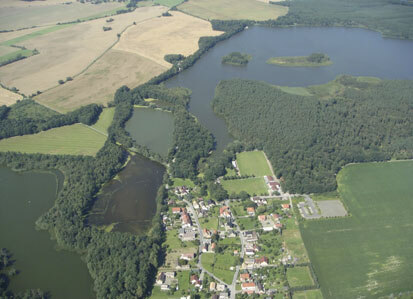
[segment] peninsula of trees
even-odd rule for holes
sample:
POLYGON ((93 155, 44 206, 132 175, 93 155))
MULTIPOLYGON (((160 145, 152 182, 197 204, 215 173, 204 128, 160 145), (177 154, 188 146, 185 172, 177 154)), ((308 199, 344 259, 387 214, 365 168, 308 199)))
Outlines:
POLYGON ((313 53, 308 56, 296 56, 278 57, 274 57, 267 60, 267 64, 272 64, 289 67, 308 67, 327 66, 333 64, 329 57, 325 54, 321 53, 313 53))

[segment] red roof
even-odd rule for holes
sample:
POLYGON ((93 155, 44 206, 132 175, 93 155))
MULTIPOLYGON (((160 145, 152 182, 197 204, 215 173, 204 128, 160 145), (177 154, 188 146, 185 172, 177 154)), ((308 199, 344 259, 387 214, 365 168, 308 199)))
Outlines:
POLYGON ((242 288, 255 287, 255 283, 253 282, 250 282, 246 283, 242 283, 242 288))
POLYGON ((266 219, 266 215, 259 215, 258 218, 259 221, 265 221, 266 219))
POLYGON ((253 207, 247 207, 247 212, 255 212, 255 208, 253 207))
POLYGON ((172 207, 172 212, 174 213, 178 212, 179 214, 181 212, 181 208, 179 207, 172 207))
POLYGON ((264 262, 268 263, 268 258, 264 256, 265 257, 257 258, 255 259, 255 263, 260 264, 264 262))
POLYGON ((287 209, 291 208, 290 207, 290 205, 288 204, 282 204, 282 208, 287 209))
POLYGON ((247 279, 251 278, 250 277, 250 274, 248 273, 242 273, 244 274, 240 274, 240 278, 247 279))

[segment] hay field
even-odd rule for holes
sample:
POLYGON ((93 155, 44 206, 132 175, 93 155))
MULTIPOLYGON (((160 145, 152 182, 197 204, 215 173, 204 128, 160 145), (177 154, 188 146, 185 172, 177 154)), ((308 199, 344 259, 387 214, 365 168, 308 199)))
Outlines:
POLYGON ((54 24, 61 22, 66 22, 101 14, 105 12, 111 12, 124 6, 124 4, 115 2, 106 3, 102 3, 98 5, 87 3, 82 4, 78 2, 74 2, 70 5, 66 5, 58 2, 40 1, 27 2, 23 1, 14 1, 11 3, 1 5, 0 14, 0 30, 6 30, 24 28, 28 28, 34 26, 38 26, 54 24), (42 5, 37 5, 36 2, 46 2, 42 5))
POLYGON ((171 11, 172 16, 168 17, 154 18, 142 23, 137 26, 131 27, 123 34, 119 42, 114 48, 116 49, 138 54, 154 61, 166 67, 172 66, 163 59, 166 54, 182 54, 186 56, 191 54, 198 50, 198 41, 201 36, 214 36, 222 34, 222 32, 212 30, 212 26, 209 22, 175 11, 171 11))
POLYGON ((75 109, 81 106, 93 103, 105 104, 113 100, 115 91, 121 86, 126 85, 130 87, 134 87, 146 82, 154 76, 161 74, 166 68, 150 60, 135 54, 112 49, 108 52, 85 72, 71 81, 50 90, 34 98, 37 101, 60 112, 67 112, 75 109))
POLYGON ((396 162, 352 164, 345 167, 337 174, 338 189, 341 199, 349 210, 351 217, 304 222, 301 228, 304 241, 320 284, 322 292, 325 298, 382 298, 401 292, 412 291, 413 263, 413 236, 412 232, 413 222, 412 212, 413 208, 413 189, 412 185, 413 171, 413 161, 400 161, 396 162))
POLYGON ((25 153, 37 153, 63 155, 87 155, 94 156, 104 144, 107 138, 105 134, 113 119, 114 112, 114 108, 108 108, 103 110, 98 120, 94 125, 90 127, 80 123, 72 125, 52 129, 35 134, 30 135, 18 136, 0 140, 0 151, 15 151, 25 153))
POLYGON ((250 151, 248 152, 244 152, 236 154, 236 159, 241 176, 242 175, 251 175, 259 177, 266 176, 273 176, 272 172, 268 164, 263 151, 250 151))
POLYGON ((16 93, 15 93, 3 88, 0 85, 0 106, 4 105, 9 106, 13 104, 18 100, 22 99, 22 96, 16 93))
POLYGON ((237 19, 245 19, 261 21, 271 19, 275 19, 288 13, 288 7, 270 4, 255 0, 190 0, 178 6, 178 9, 192 15, 200 17, 200 18, 209 20, 214 19, 230 20, 237 19))
POLYGON ((108 26, 105 19, 100 19, 77 24, 60 30, 39 36, 23 41, 17 44, 27 48, 39 50, 40 54, 13 63, 0 68, 0 81, 7 86, 15 86, 23 93, 29 95, 38 91, 43 91, 49 88, 56 86, 58 80, 74 76, 83 70, 117 41, 117 34, 119 33, 134 22, 138 23, 144 20, 161 15, 166 9, 165 7, 158 6, 154 7, 145 7, 137 9, 134 12, 111 17, 115 20, 109 24, 113 30, 104 32, 102 26, 108 26))

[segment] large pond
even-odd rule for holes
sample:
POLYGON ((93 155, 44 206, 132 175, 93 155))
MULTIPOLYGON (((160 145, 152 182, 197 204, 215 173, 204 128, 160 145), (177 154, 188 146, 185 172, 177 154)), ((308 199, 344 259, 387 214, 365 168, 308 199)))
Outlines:
POLYGON ((265 81, 276 85, 301 86, 326 83, 341 74, 372 76, 389 79, 413 79, 413 41, 385 39, 379 33, 362 29, 338 28, 299 28, 277 29, 261 27, 252 27, 223 42, 219 43, 207 53, 193 66, 166 82, 167 87, 183 86, 193 90, 189 110, 215 135, 218 150, 222 149, 231 140, 224 121, 216 116, 211 109, 211 102, 214 96, 215 87, 222 79, 241 78, 265 81), (301 56, 308 55, 314 52, 321 52, 329 55, 333 62, 332 66, 311 68, 299 67, 291 68, 265 64, 268 58, 278 56, 301 56), (252 55, 252 59, 246 67, 236 67, 221 64, 221 57, 233 51, 239 51, 252 55))
POLYGON ((149 228, 152 219, 156 212, 156 197, 157 191, 162 183, 163 175, 165 171, 164 166, 138 155, 133 155, 126 167, 112 180, 104 186, 99 194, 88 219, 90 223, 112 231, 130 232, 137 234, 144 232, 149 228))
POLYGON ((126 130, 139 145, 143 145, 150 149, 150 150, 163 156, 167 155, 169 150, 172 145, 174 125, 174 119, 172 113, 164 111, 147 108, 134 108, 133 116, 127 121, 125 128, 126 130))
POLYGON ((10 288, 14 291, 39 288, 50 292, 53 298, 95 298, 92 289, 92 280, 89 274, 85 263, 81 261, 80 255, 66 251, 56 251, 56 242, 50 239, 50 233, 43 231, 36 231, 34 222, 44 213, 53 206, 56 197, 58 185, 57 175, 50 173, 41 173, 37 172, 17 173, 5 168, 0 168, 0 247, 5 247, 11 251, 16 262, 14 267, 22 272, 11 279, 10 288))

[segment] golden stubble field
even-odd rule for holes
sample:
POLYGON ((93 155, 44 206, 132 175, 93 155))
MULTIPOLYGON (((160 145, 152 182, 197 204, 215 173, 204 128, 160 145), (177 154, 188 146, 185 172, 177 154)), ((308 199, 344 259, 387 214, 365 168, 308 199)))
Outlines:
POLYGON ((104 55, 85 72, 73 80, 55 88, 51 89, 40 95, 35 97, 35 100, 60 112, 67 112, 90 103, 99 103, 104 104, 112 100, 115 92, 119 87, 126 85, 132 88, 144 83, 153 77, 167 70, 171 65, 164 60, 165 54, 177 53, 189 55, 197 50, 199 37, 221 34, 223 32, 213 31, 210 23, 178 12, 172 12, 174 16, 168 17, 153 18, 128 28, 123 34, 118 44, 104 55))
POLYGON ((275 19, 288 13, 288 7, 273 4, 269 4, 269 1, 259 0, 189 0, 178 6, 178 9, 187 13, 207 20, 216 19, 228 20, 237 19, 246 19, 260 21, 271 19, 275 19))
POLYGON ((136 26, 128 28, 122 36, 119 43, 113 48, 137 54, 152 60, 166 67, 172 66, 163 59, 166 54, 182 54, 187 56, 199 49, 198 44, 199 38, 203 36, 214 36, 222 34, 222 32, 213 30, 209 22, 193 17, 177 11, 171 11, 172 16, 168 17, 156 18, 148 20, 136 26))
POLYGON ((11 87, 16 87, 24 94, 29 95, 38 91, 43 91, 57 85, 58 80, 77 75, 114 44, 117 40, 117 34, 119 33, 134 22, 139 23, 145 20, 161 15, 167 8, 159 6, 140 8, 131 13, 113 16, 114 21, 108 24, 105 18, 72 25, 64 29, 43 35, 18 43, 18 45, 24 46, 29 49, 37 49, 40 53, 29 58, 18 61, 0 68, 0 81, 5 85, 11 87), (111 26, 112 30, 104 32, 102 26, 111 26))
POLYGON ((4 105, 9 106, 13 104, 18 100, 22 99, 22 96, 20 95, 3 88, 0 85, 0 106, 4 105))
POLYGON ((111 49, 85 72, 73 80, 46 92, 34 98, 38 102, 54 109, 60 112, 67 112, 75 109, 81 106, 93 103, 105 104, 113 99, 115 91, 121 86, 126 85, 131 87, 136 86, 147 81, 153 77, 165 71, 167 68, 141 56, 132 53, 111 49))

